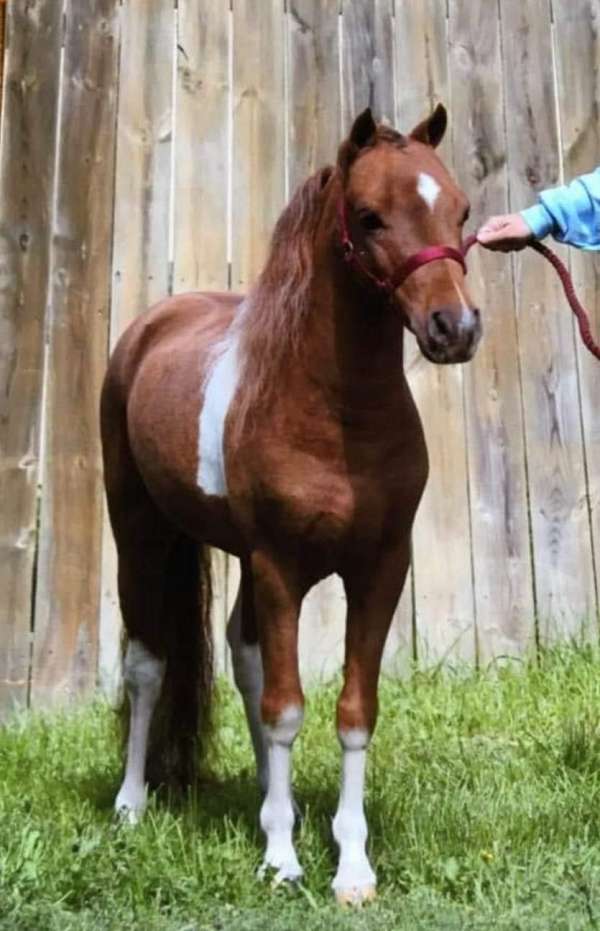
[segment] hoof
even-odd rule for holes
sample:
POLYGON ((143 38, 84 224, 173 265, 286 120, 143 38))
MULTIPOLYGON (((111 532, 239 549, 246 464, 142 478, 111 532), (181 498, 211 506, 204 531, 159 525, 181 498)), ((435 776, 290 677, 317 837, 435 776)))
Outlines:
POLYGON ((142 818, 143 810, 132 808, 122 804, 120 807, 115 807, 115 813, 119 823, 130 826, 134 826, 138 824, 142 818))
POLYGON ((138 824, 141 819, 146 807, 147 800, 145 791, 141 793, 131 792, 121 789, 115 800, 115 814, 120 823, 133 826, 138 824))
POLYGON ((348 889, 339 889, 335 890, 336 899, 339 905, 343 907, 361 907, 364 903, 372 901, 376 898, 376 888, 374 884, 362 887, 356 887, 348 889))
POLYGON ((278 865, 264 861, 258 872, 258 879, 263 880, 270 879, 271 888, 275 888, 284 883, 295 883, 301 880, 304 872, 298 862, 292 861, 278 865))

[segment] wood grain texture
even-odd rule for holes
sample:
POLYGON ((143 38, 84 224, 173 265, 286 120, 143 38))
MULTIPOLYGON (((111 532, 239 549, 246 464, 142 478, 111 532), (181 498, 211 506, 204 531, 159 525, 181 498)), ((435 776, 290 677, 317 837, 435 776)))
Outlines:
POLYGON ((39 707, 71 699, 95 686, 97 673, 99 596, 102 518, 102 492, 98 420, 99 392, 107 354, 114 160, 118 62, 118 0, 72 0, 67 4, 57 182, 56 209, 52 227, 52 316, 49 334, 49 373, 47 397, 47 456, 44 465, 32 686, 32 702, 39 707))
MULTIPOLYGON (((338 0, 290 0, 286 20, 287 59, 288 155, 287 170, 290 193, 318 168, 335 162, 340 135, 341 107, 339 74, 338 0)), ((306 680, 326 678, 335 673, 343 662, 346 604, 343 586, 339 577, 333 576, 323 581, 312 590, 304 601, 301 616, 299 650, 301 672, 306 680)))
POLYGON ((233 86, 232 213, 232 286, 234 290, 247 290, 264 264, 273 227, 284 205, 285 191, 284 84, 284 25, 283 4, 278 0, 235 0, 233 8, 233 86))
POLYGON ((61 12, 54 0, 35 4, 12 3, 8 9, 5 75, 2 102, 2 127, 0 157, 0 658, 0 715, 14 704, 27 701, 30 648, 31 609, 36 541, 37 488, 40 446, 40 419, 44 358, 44 334, 49 268, 49 226, 52 202, 61 29, 61 12))
POLYGON ((5 0, 0 0, 0 123, 1 125, 2 103, 2 96, 4 77, 4 64, 5 42, 6 14, 6 5, 5 0))
MULTIPOLYGON (((556 58, 558 74, 558 97, 565 182, 597 168, 600 163, 600 125, 597 118, 600 105, 600 0, 574 0, 568 4, 556 4, 554 9, 556 58)), ((577 336, 576 341, 579 366, 580 387, 588 482, 587 487, 592 538, 594 544, 596 593, 600 582, 600 409, 598 389, 600 374, 598 363, 586 350, 577 336)), ((583 252, 573 249, 569 251, 570 266, 577 293, 590 313, 591 324, 596 340, 600 341, 600 258, 597 253, 583 252)), ((562 301, 563 313, 569 314, 562 301)))
MULTIPOLYGON (((132 0, 126 0, 120 11, 121 29, 117 144, 114 207, 112 282, 109 340, 111 349, 132 319, 169 291, 169 244, 171 168, 173 137, 172 82, 175 19, 172 0, 149 0, 141 5, 132 0)), ((110 696, 117 694, 120 677, 120 640, 121 622, 116 583, 117 563, 112 531, 105 511, 103 521, 99 642, 99 683, 104 692, 110 696)))
MULTIPOLYGON (((393 6, 391 0, 380 0, 367 4, 352 0, 344 0, 342 7, 343 96, 343 134, 348 133, 354 119, 368 105, 377 120, 383 120, 394 126, 396 110, 394 72, 394 51, 393 6)), ((412 597, 413 587, 410 571, 387 638, 383 661, 384 667, 388 672, 404 675, 412 664, 414 647, 413 640, 414 606, 412 597)))
MULTIPOLYGON (((542 644, 567 636, 586 636, 586 625, 596 611, 573 329, 571 316, 565 305, 555 273, 539 256, 525 251, 516 258, 515 275, 527 453, 539 634, 542 644)), ((559 154, 552 61, 550 8, 548 0, 502 0, 500 7, 502 21, 511 209, 521 209, 534 201, 536 191, 556 185, 559 180, 559 154)))
MULTIPOLYGON (((425 665, 443 660, 474 660, 476 647, 471 560, 466 451, 467 438, 463 404, 463 368, 459 366, 435 366, 422 356, 412 338, 407 336, 406 363, 408 376, 424 425, 430 460, 430 478, 416 518, 413 536, 413 563, 417 649, 420 662, 425 665)), ((396 45, 397 127, 407 132, 440 101, 450 102, 448 69, 445 0, 430 0, 417 4, 404 0, 396 0, 396 45)), ((451 136, 448 132, 440 148, 440 156, 452 170, 451 136)))
POLYGON ((348 132, 355 117, 366 107, 370 107, 376 120, 383 120, 393 125, 395 121, 393 19, 393 0, 375 0, 366 4, 356 0, 343 0, 342 12, 343 84, 343 133, 348 132))
POLYGON ((338 0, 290 0, 286 19, 288 63, 288 115, 289 127, 287 172, 290 193, 312 173, 324 165, 334 163, 340 139, 340 99, 338 25, 338 0))
POLYGON ((171 161, 173 139, 172 76, 174 45, 174 13, 172 0, 147 0, 141 5, 133 0, 125 0, 121 13, 121 39, 113 249, 113 280, 110 335, 111 348, 133 317, 169 292, 169 244, 171 161))
MULTIPOLYGON (((499 656, 516 656, 535 647, 535 618, 529 534, 517 335, 510 259, 506 255, 475 248, 469 254, 468 287, 483 316, 484 337, 473 362, 464 369, 468 446, 468 456, 478 654, 483 662, 499 656)), ((502 73, 500 27, 496 4, 473 4, 465 0, 451 0, 449 26, 450 74, 451 82, 453 159, 457 180, 471 200, 471 215, 467 229, 475 231, 488 216, 508 212, 507 156, 502 91, 498 81, 502 73)))
POLYGON ((178 9, 178 34, 176 104, 174 291, 195 289, 212 290, 226 289, 228 284, 228 260, 227 251, 229 130, 228 126, 229 88, 228 58, 229 54, 229 3, 206 0, 181 0, 178 9))

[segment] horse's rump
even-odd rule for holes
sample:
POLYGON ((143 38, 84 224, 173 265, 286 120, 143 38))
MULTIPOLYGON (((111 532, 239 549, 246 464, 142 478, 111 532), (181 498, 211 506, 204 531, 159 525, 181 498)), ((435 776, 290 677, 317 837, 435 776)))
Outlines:
POLYGON ((110 499, 110 484, 117 479, 113 471, 119 468, 112 437, 120 420, 124 425, 132 458, 152 499, 180 529, 193 538, 237 552, 226 501, 207 497, 198 486, 198 432, 205 380, 213 361, 215 351, 231 324, 242 298, 238 294, 198 293, 181 294, 166 299, 136 318, 120 339, 111 358, 103 389, 102 412, 107 491, 110 499))

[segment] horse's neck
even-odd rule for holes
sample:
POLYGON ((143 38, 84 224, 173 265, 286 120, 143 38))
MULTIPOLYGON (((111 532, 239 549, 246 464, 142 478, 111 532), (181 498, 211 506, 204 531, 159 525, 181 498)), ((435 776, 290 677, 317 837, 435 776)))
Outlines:
POLYGON ((311 385, 320 386, 325 396, 346 409, 370 409, 396 402, 407 388, 403 368, 403 327, 399 312, 378 295, 371 292, 353 277, 353 273, 341 259, 336 239, 337 229, 335 223, 322 246, 323 251, 316 263, 312 308, 307 320, 300 365, 311 385))

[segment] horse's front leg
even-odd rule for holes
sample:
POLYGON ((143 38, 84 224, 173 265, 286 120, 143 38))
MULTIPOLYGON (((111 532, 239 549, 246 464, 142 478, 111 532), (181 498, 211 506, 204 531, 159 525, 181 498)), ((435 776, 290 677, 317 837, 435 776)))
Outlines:
POLYGON ((339 804, 333 823, 333 832, 340 851, 338 869, 332 885, 339 902, 358 904, 375 896, 376 878, 366 853, 367 827, 363 803, 367 748, 376 723, 377 713, 377 689, 382 653, 394 611, 401 593, 409 563, 409 547, 407 543, 384 555, 377 566, 367 576, 362 571, 344 578, 348 604, 344 685, 337 704, 337 730, 342 749, 342 774, 339 804))
POLYGON ((262 871, 272 868, 276 870, 275 881, 296 880, 303 875, 293 844, 292 835, 295 818, 291 784, 291 749, 303 721, 303 698, 298 669, 298 621, 303 592, 298 588, 294 575, 269 554, 262 551, 253 553, 251 561, 255 611, 261 649, 264 682, 261 706, 262 721, 267 742, 268 774, 268 788, 260 813, 260 824, 268 839, 262 871))

